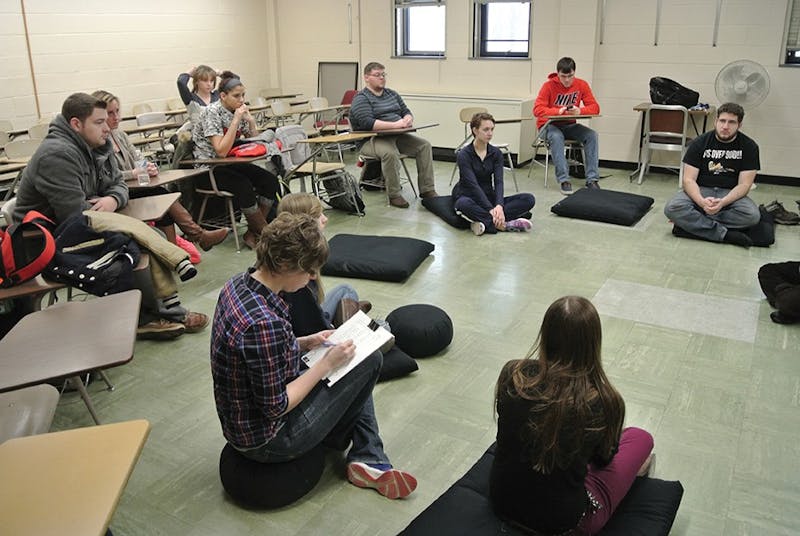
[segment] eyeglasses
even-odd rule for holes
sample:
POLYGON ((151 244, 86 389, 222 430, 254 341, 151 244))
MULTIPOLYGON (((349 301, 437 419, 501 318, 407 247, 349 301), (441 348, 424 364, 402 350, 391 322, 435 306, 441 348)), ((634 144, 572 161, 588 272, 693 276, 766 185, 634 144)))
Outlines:
POLYGON ((371 73, 369 76, 386 79, 388 75, 388 73, 386 72, 381 72, 379 73, 371 73))

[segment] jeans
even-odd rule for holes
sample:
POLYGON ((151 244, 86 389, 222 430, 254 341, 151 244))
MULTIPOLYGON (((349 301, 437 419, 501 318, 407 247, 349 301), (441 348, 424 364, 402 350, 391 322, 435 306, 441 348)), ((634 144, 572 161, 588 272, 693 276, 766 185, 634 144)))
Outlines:
POLYGON ((274 463, 285 462, 301 456, 320 444, 339 450, 344 450, 353 443, 347 455, 347 462, 359 462, 375 464, 386 464, 390 463, 384 451, 374 411, 372 391, 379 375, 382 364, 381 352, 374 352, 330 388, 320 381, 305 398, 284 417, 284 423, 275 436, 266 444, 252 449, 240 451, 244 456, 263 463, 274 463))
POLYGON ((579 141, 583 144, 586 162, 584 162, 587 183, 599 180, 598 161, 598 139, 595 131, 579 123, 563 124, 551 123, 546 129, 544 136, 549 145, 551 157, 555 167, 557 179, 559 183, 569 180, 567 161, 564 148, 564 140, 567 139, 579 141))
MULTIPOLYGON (((761 217, 759 209, 749 197, 743 197, 726 206, 717 213, 712 215, 707 214, 683 191, 679 191, 665 206, 664 213, 674 224, 684 230, 707 240, 722 242, 729 228, 736 229, 743 229, 751 227, 757 224, 761 217)), ((703 197, 723 198, 730 190, 719 188, 704 187, 700 186, 700 192, 703 197)))
POLYGON ((325 293, 325 297, 322 304, 320 305, 325 321, 329 324, 331 324, 339 303, 343 299, 350 299, 356 301, 360 300, 359 299, 357 292, 351 285, 343 284, 335 287, 328 292, 325 293))
POLYGON ((607 523, 633 483, 639 470, 653 449, 653 438, 649 433, 641 429, 632 427, 623 430, 619 444, 619 450, 610 463, 603 467, 596 467, 590 464, 585 481, 585 486, 588 492, 599 502, 602 507, 594 512, 589 511, 579 524, 579 529, 588 534, 596 534, 607 523))

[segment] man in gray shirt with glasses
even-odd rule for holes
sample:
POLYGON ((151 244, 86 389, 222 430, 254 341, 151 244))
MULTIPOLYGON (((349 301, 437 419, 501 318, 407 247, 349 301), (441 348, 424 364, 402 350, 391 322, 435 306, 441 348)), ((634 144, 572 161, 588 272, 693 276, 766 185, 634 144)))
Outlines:
MULTIPOLYGON (((361 155, 380 160, 390 205, 399 208, 406 208, 410 205, 402 196, 399 175, 401 153, 415 158, 418 172, 418 187, 422 198, 438 196, 435 190, 431 143, 424 139, 409 132, 395 135, 376 136, 363 143, 360 148, 361 155)), ((382 63, 370 62, 364 67, 364 77, 365 87, 354 97, 350 111, 350 121, 354 131, 380 131, 409 128, 413 127, 413 115, 398 93, 386 87, 386 71, 382 63)))

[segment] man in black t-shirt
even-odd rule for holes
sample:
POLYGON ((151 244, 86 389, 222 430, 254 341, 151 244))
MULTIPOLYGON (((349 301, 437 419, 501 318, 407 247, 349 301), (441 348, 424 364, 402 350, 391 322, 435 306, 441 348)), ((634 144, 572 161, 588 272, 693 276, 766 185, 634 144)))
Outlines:
POLYGON ((664 213, 677 226, 693 234, 712 241, 729 243, 749 248, 753 244, 748 235, 738 230, 755 226, 760 220, 760 212, 755 203, 747 196, 760 166, 758 145, 750 138, 739 131, 744 115, 742 107, 734 103, 725 103, 718 108, 714 131, 704 133, 691 143, 683 159, 684 168, 682 190, 665 205, 664 213))

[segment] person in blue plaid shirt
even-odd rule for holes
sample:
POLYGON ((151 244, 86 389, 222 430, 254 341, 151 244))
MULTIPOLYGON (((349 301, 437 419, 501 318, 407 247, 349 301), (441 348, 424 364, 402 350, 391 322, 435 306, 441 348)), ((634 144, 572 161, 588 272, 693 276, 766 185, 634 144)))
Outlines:
POLYGON ((264 229, 256 248, 256 267, 230 279, 221 290, 215 312, 211 337, 211 364, 217 412, 227 441, 246 457, 264 463, 281 463, 301 456, 320 444, 347 452, 347 479, 356 486, 375 489, 390 499, 406 497, 417 487, 416 479, 410 474, 393 468, 383 448, 374 411, 372 392, 382 366, 382 355, 376 351, 330 388, 320 380, 353 358, 356 349, 351 340, 331 346, 323 358, 307 370, 300 359, 303 353, 324 344, 333 331, 329 330, 298 338, 294 336, 287 305, 279 296, 279 292, 293 292, 306 286, 327 260, 328 246, 316 219, 309 215, 282 213, 264 229))

